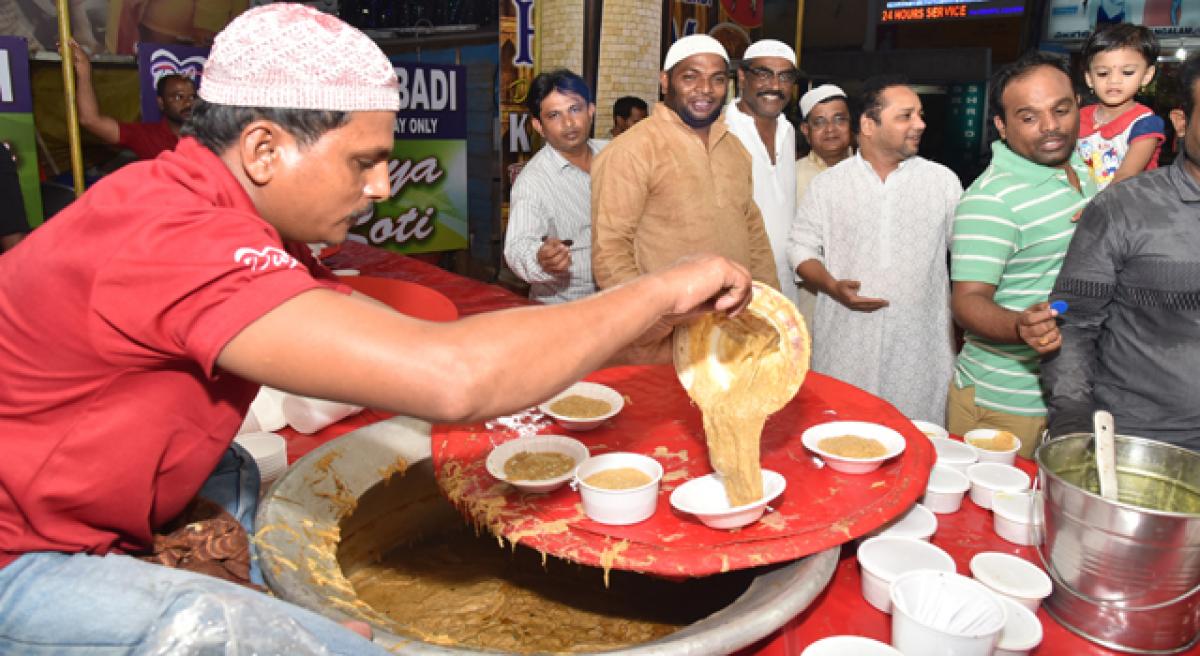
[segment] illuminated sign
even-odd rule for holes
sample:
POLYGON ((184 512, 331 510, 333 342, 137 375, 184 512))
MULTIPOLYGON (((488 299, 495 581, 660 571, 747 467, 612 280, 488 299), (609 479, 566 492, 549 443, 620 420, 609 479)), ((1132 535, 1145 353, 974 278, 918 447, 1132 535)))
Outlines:
POLYGON ((893 23, 978 18, 992 18, 1022 15, 1024 8, 1024 0, 962 0, 955 2, 944 0, 887 0, 879 21, 883 23, 893 23))

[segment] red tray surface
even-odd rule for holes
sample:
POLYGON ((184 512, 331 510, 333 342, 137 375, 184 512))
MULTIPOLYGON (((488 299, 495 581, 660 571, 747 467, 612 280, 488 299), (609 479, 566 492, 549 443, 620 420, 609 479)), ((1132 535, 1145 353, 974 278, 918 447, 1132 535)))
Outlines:
POLYGON ((670 367, 617 367, 597 372, 586 379, 614 387, 628 399, 622 412, 595 430, 575 433, 552 424, 541 432, 571 435, 586 444, 593 455, 611 451, 631 451, 655 457, 665 469, 657 510, 649 520, 633 526, 607 526, 584 517, 578 494, 567 485, 549 494, 526 495, 488 475, 484 462, 493 445, 517 438, 513 431, 488 429, 484 425, 436 426, 433 433, 433 459, 441 486, 470 519, 509 540, 579 563, 675 577, 696 576, 793 560, 845 542, 877 528, 907 509, 922 495, 935 456, 930 441, 891 405, 857 388, 812 372, 793 401, 767 421, 762 438, 762 466, 785 475, 788 490, 772 504, 775 511, 747 528, 731 531, 709 529, 692 516, 674 511, 669 502, 670 491, 687 480, 710 473, 700 412, 690 401, 670 367), (908 440, 905 452, 873 473, 852 476, 818 466, 799 440, 808 426, 835 420, 871 421, 893 427, 908 440))

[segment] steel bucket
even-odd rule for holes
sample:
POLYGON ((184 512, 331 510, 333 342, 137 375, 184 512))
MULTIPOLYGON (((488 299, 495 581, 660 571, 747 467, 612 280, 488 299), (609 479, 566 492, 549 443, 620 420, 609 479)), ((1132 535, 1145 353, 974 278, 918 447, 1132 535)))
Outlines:
POLYGON ((1092 434, 1072 434, 1043 444, 1035 454, 1045 506, 1044 545, 1038 549, 1044 566, 1056 585, 1043 607, 1057 620, 1076 634, 1109 648, 1144 654, 1169 654, 1187 650, 1200 642, 1200 454, 1162 442, 1130 436, 1116 436, 1116 458, 1120 495, 1116 502, 1100 497, 1092 434))

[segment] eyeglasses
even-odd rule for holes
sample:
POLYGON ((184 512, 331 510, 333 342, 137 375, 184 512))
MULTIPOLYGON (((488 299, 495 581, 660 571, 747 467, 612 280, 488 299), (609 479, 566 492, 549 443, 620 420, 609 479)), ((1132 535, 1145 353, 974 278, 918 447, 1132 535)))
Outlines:
POLYGON ((815 130, 821 130, 831 125, 838 127, 845 127, 849 122, 849 117, 844 114, 836 114, 830 119, 822 116, 813 118, 808 121, 809 125, 815 130))
POLYGON ((746 71, 759 83, 768 83, 776 78, 784 85, 790 85, 796 83, 799 78, 799 72, 794 69, 790 69, 777 72, 765 67, 746 66, 746 71))
POLYGON ((171 94, 164 96, 164 100, 169 100, 177 102, 188 101, 194 101, 197 94, 189 93, 176 92, 171 94))

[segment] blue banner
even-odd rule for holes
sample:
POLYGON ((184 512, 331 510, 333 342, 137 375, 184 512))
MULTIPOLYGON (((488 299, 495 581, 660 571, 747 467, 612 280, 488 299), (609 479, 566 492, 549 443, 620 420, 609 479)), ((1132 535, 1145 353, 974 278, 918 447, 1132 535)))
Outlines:
POLYGON ((398 139, 412 138, 423 139, 465 139, 467 134, 466 125, 466 70, 465 66, 416 63, 412 62, 393 62, 399 83, 400 109, 397 115, 395 133, 398 139))
POLYGON ((156 85, 161 78, 168 75, 182 75, 191 79, 199 86, 209 49, 191 46, 142 42, 137 44, 137 58, 140 82, 140 91, 143 122, 151 123, 159 121, 161 116, 157 101, 156 85))
POLYGON ((0 36, 0 113, 32 113, 32 96, 30 82, 28 45, 24 38, 10 36, 0 36))

